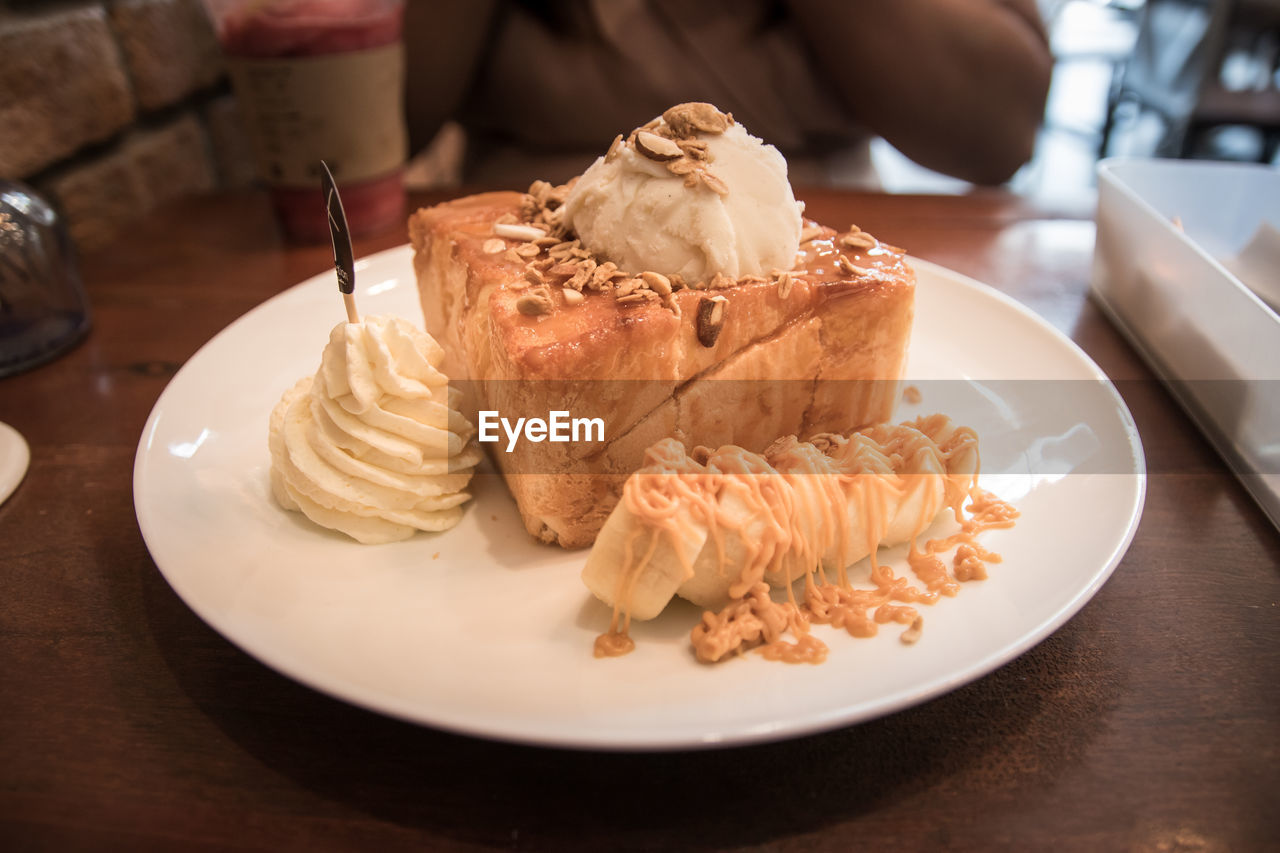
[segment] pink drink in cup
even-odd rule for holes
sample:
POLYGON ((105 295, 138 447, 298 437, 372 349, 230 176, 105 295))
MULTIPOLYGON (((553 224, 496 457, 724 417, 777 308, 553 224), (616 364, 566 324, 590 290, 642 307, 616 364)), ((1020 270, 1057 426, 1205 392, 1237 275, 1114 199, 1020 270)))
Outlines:
POLYGON ((213 13, 262 176, 270 187, 274 206, 285 231, 293 238, 309 241, 328 240, 326 210, 319 186, 319 160, 327 161, 341 190, 344 207, 352 234, 370 234, 404 224, 405 206, 403 167, 408 151, 402 104, 404 66, 402 34, 403 0, 205 0, 213 13))

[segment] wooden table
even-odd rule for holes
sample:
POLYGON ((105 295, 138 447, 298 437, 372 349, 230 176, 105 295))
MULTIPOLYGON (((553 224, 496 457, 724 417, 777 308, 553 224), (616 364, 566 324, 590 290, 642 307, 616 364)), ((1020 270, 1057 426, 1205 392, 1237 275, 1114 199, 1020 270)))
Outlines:
MULTIPOLYGON (((484 742, 405 724, 327 698, 267 669, 208 629, 172 592, 151 560, 138 531, 131 499, 131 468, 144 420, 169 378, 202 343, 255 304, 330 265, 330 249, 282 246, 264 199, 254 194, 210 198, 156 213, 114 247, 81 262, 96 322, 89 340, 51 365, 0 382, 0 417, 27 436, 34 454, 29 475, 0 514, 0 849, 294 848, 599 850, 737 848, 803 850, 879 849, 1275 850, 1280 839, 1280 536, 1086 294, 1094 227, 1086 216, 1055 215, 1007 196, 899 197, 805 192, 814 218, 842 226, 853 220, 887 240, 1009 292, 1069 334, 1118 382, 1143 436, 1150 470, 1145 516, 1128 554, 1099 595, 1062 629, 1005 668, 921 706, 844 730, 773 745, 686 754, 587 754, 484 742)), ((360 255, 404 241, 399 233, 359 243, 360 255)))

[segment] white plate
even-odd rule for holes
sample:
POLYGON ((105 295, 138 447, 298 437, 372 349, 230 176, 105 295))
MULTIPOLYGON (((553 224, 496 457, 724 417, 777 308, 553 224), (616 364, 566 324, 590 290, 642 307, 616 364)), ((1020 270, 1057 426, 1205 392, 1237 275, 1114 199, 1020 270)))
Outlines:
MULTIPOLYGON (((176 375, 158 401, 143 432, 135 464, 135 504, 141 530, 157 565, 180 597, 213 628, 269 666, 330 695, 404 719, 485 737, 580 748, 632 749, 681 748, 772 740, 851 724, 909 706, 973 680, 1021 653, 1060 626, 1093 595, 1121 559, 1139 521, 1145 488, 1144 458, 1131 417, 1105 376, 1075 345, 1020 305, 982 285, 925 262, 916 262, 919 284, 910 377, 924 392, 923 402, 900 412, 943 410, 980 430, 984 456, 983 486, 1017 503, 1023 514, 1015 529, 986 533, 983 543, 1005 555, 985 582, 966 584, 957 597, 924 609, 924 637, 913 647, 899 643, 892 625, 870 640, 857 640, 821 625, 814 629, 832 648, 823 666, 778 664, 751 655, 709 668, 693 661, 687 636, 699 613, 683 602, 633 631, 638 649, 622 659, 593 659, 592 642, 609 617, 577 579, 586 552, 566 552, 530 542, 500 481, 491 474, 478 478, 475 500, 457 529, 386 546, 362 546, 277 508, 268 492, 267 415, 283 391, 315 368, 330 327, 344 317, 332 274, 312 278, 255 308, 205 345, 176 375)), ((407 246, 359 261, 360 310, 421 318, 407 246)))

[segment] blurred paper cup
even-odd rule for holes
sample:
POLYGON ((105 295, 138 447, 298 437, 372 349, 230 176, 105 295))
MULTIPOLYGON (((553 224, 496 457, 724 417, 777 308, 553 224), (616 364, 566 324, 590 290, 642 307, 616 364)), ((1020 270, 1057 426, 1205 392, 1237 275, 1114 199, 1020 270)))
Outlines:
POLYGON ((404 223, 405 207, 403 169, 408 149, 403 108, 404 49, 402 42, 403 0, 204 0, 213 17, 257 161, 259 174, 269 187, 276 212, 288 236, 302 241, 327 241, 326 209, 320 192, 320 160, 327 161, 340 188, 351 231, 355 235, 376 233, 404 223))

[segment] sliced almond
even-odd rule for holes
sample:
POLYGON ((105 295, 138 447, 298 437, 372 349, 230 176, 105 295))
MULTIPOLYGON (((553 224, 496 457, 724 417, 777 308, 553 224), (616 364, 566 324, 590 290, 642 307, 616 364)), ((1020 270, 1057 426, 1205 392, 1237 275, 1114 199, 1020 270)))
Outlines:
POLYGON ((660 162, 667 162, 681 157, 683 153, 677 144, 673 141, 649 131, 639 131, 635 136, 636 149, 647 158, 660 162))
POLYGON ((723 180, 711 172, 705 169, 698 172, 701 182, 707 187, 721 196, 727 196, 729 193, 729 187, 723 180))
POLYGON ((845 247, 857 250, 867 250, 873 248, 876 244, 875 238, 865 232, 858 231, 845 234, 840 239, 840 244, 845 247))
POLYGON ((563 289, 562 293, 565 303, 570 306, 574 306, 582 304, 585 298, 579 291, 571 289, 563 289))
POLYGON ((709 348, 714 346, 723 327, 725 308, 727 300, 722 294, 704 298, 699 301, 696 319, 696 332, 699 342, 705 347, 709 348))
POLYGON ((496 221, 493 228, 494 232, 497 236, 516 240, 531 241, 547 235, 543 229, 530 225, 496 221))
POLYGON ((805 226, 802 230, 800 237, 800 243, 806 243, 823 236, 824 232, 823 227, 815 224, 811 224, 805 226))
POLYGON ((923 616, 917 616, 910 625, 900 636, 900 640, 904 645, 913 645, 922 637, 923 621, 923 616))
POLYGON ((541 248, 533 243, 524 243, 514 249, 516 254, 523 258, 529 259, 538 256, 541 252, 541 248))
POLYGON ((788 272, 782 272, 777 279, 777 291, 780 299, 787 299, 792 289, 793 283, 791 274, 788 272))
POLYGON ((482 247, 483 252, 487 254, 495 254, 502 251, 506 248, 506 242, 500 238, 494 237, 486 240, 482 247))

